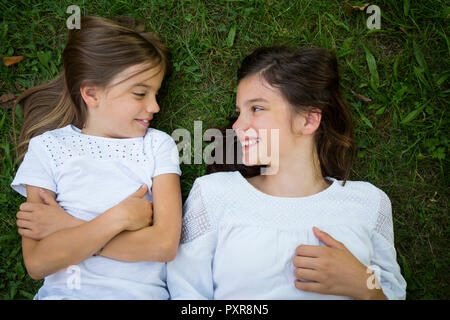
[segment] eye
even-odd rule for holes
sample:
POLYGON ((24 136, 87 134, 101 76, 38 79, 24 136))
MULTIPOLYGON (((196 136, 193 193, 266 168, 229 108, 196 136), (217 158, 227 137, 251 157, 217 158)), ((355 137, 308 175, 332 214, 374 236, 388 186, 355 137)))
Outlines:
POLYGON ((263 110, 263 109, 257 106, 254 106, 250 109, 253 109, 251 110, 255 112, 258 111, 263 110))
POLYGON ((236 114, 240 115, 238 114, 240 114, 240 110, 235 110, 236 114))
POLYGON ((147 94, 143 93, 132 93, 135 95, 142 98, 143 97, 147 94))

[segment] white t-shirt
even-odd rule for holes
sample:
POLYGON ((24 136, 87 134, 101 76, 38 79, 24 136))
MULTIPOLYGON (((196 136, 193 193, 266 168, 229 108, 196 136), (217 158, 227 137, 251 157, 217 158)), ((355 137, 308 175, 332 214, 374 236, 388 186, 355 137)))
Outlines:
POLYGON ((312 230, 314 225, 345 245, 360 262, 372 269, 388 299, 405 299, 406 284, 396 260, 391 209, 391 204, 385 192, 366 182, 348 181, 343 187, 341 181, 330 179, 332 183, 328 188, 314 195, 299 198, 277 197, 266 194, 253 187, 238 171, 209 174, 196 179, 183 209, 184 213, 181 242, 176 258, 167 264, 167 283, 172 299, 351 299, 349 297, 325 295, 297 290, 294 285, 295 278, 293 261, 296 247, 302 244, 311 245, 325 245, 317 239, 312 230))
MULTIPOLYGON (((181 175, 177 148, 172 138, 164 132, 149 127, 145 136, 121 139, 101 137, 84 134, 72 124, 62 128, 46 132, 31 139, 25 156, 11 185, 13 189, 26 197, 26 185, 41 187, 56 192, 56 200, 65 211, 76 218, 89 221, 117 204, 134 192, 143 184, 147 184, 149 191, 145 198, 151 201, 152 178, 160 174, 175 173, 181 175)), ((100 256, 93 256, 74 267, 65 269, 48 276, 34 299, 168 299, 165 263, 153 262, 124 262, 100 256)))

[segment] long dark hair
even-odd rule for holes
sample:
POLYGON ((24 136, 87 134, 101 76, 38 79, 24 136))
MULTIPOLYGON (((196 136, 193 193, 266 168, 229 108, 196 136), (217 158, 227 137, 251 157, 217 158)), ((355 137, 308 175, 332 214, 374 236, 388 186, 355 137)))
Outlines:
MULTIPOLYGON (((237 74, 238 82, 249 76, 259 73, 268 84, 278 89, 283 96, 289 103, 294 114, 315 109, 319 109, 322 115, 320 125, 315 134, 316 147, 322 175, 346 181, 349 175, 354 156, 353 123, 349 107, 340 91, 338 64, 336 54, 329 50, 321 48, 312 48, 300 49, 277 46, 259 48, 254 51, 243 60, 237 74)), ((225 171, 231 169, 242 171, 248 176, 257 175, 259 168, 249 169, 244 166, 223 166, 212 165, 207 170, 208 172, 225 171)))
POLYGON ((170 53, 167 47, 163 45, 157 36, 149 32, 141 32, 120 19, 116 21, 94 16, 81 17, 81 28, 69 31, 68 40, 63 53, 63 60, 64 70, 57 78, 45 84, 28 89, 17 99, 13 110, 20 104, 24 115, 24 120, 18 144, 16 142, 17 157, 19 162, 26 153, 30 139, 49 130, 60 128, 70 124, 81 128, 86 120, 87 108, 80 92, 80 87, 87 83, 107 87, 115 76, 127 68, 139 64, 147 65, 132 76, 150 69, 156 66, 161 66, 161 71, 167 73, 170 67, 170 53))

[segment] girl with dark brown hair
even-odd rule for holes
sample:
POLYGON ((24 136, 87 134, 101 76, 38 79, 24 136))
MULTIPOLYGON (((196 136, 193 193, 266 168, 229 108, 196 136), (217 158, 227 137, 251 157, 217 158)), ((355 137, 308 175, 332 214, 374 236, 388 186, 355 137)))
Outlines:
POLYGON ((212 173, 197 179, 185 204, 180 248, 174 261, 168 263, 168 286, 172 299, 405 299, 406 284, 401 274, 394 247, 391 205, 386 193, 367 182, 347 181, 353 160, 353 126, 349 108, 340 91, 336 54, 328 50, 317 48, 299 50, 282 47, 259 48, 244 59, 238 73, 236 106, 239 116, 233 125, 242 149, 243 162, 246 168, 256 166, 260 173, 250 174, 248 170, 212 173))
POLYGON ((24 121, 18 145, 18 157, 23 160, 11 185, 17 191, 28 198, 20 207, 17 223, 22 239, 23 256, 28 273, 34 279, 46 279, 34 299, 168 299, 168 293, 165 281, 165 263, 174 258, 178 247, 181 227, 181 196, 179 180, 180 172, 176 145, 168 134, 149 127, 150 121, 159 110, 156 96, 169 66, 169 51, 152 33, 139 32, 109 20, 97 17, 82 17, 80 29, 71 30, 63 55, 64 73, 50 83, 27 90, 17 99, 24 111, 24 121))

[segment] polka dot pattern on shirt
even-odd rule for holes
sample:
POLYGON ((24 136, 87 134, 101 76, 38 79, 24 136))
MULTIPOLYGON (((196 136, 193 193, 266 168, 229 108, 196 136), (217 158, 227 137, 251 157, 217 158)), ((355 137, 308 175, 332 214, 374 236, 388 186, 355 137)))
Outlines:
POLYGON ((110 160, 117 159, 146 164, 149 160, 144 151, 144 137, 121 139, 109 138, 87 135, 75 132, 71 133, 54 131, 50 131, 43 135, 42 140, 42 144, 51 157, 56 167, 62 166, 68 160, 75 157, 88 157, 94 160, 110 160))

